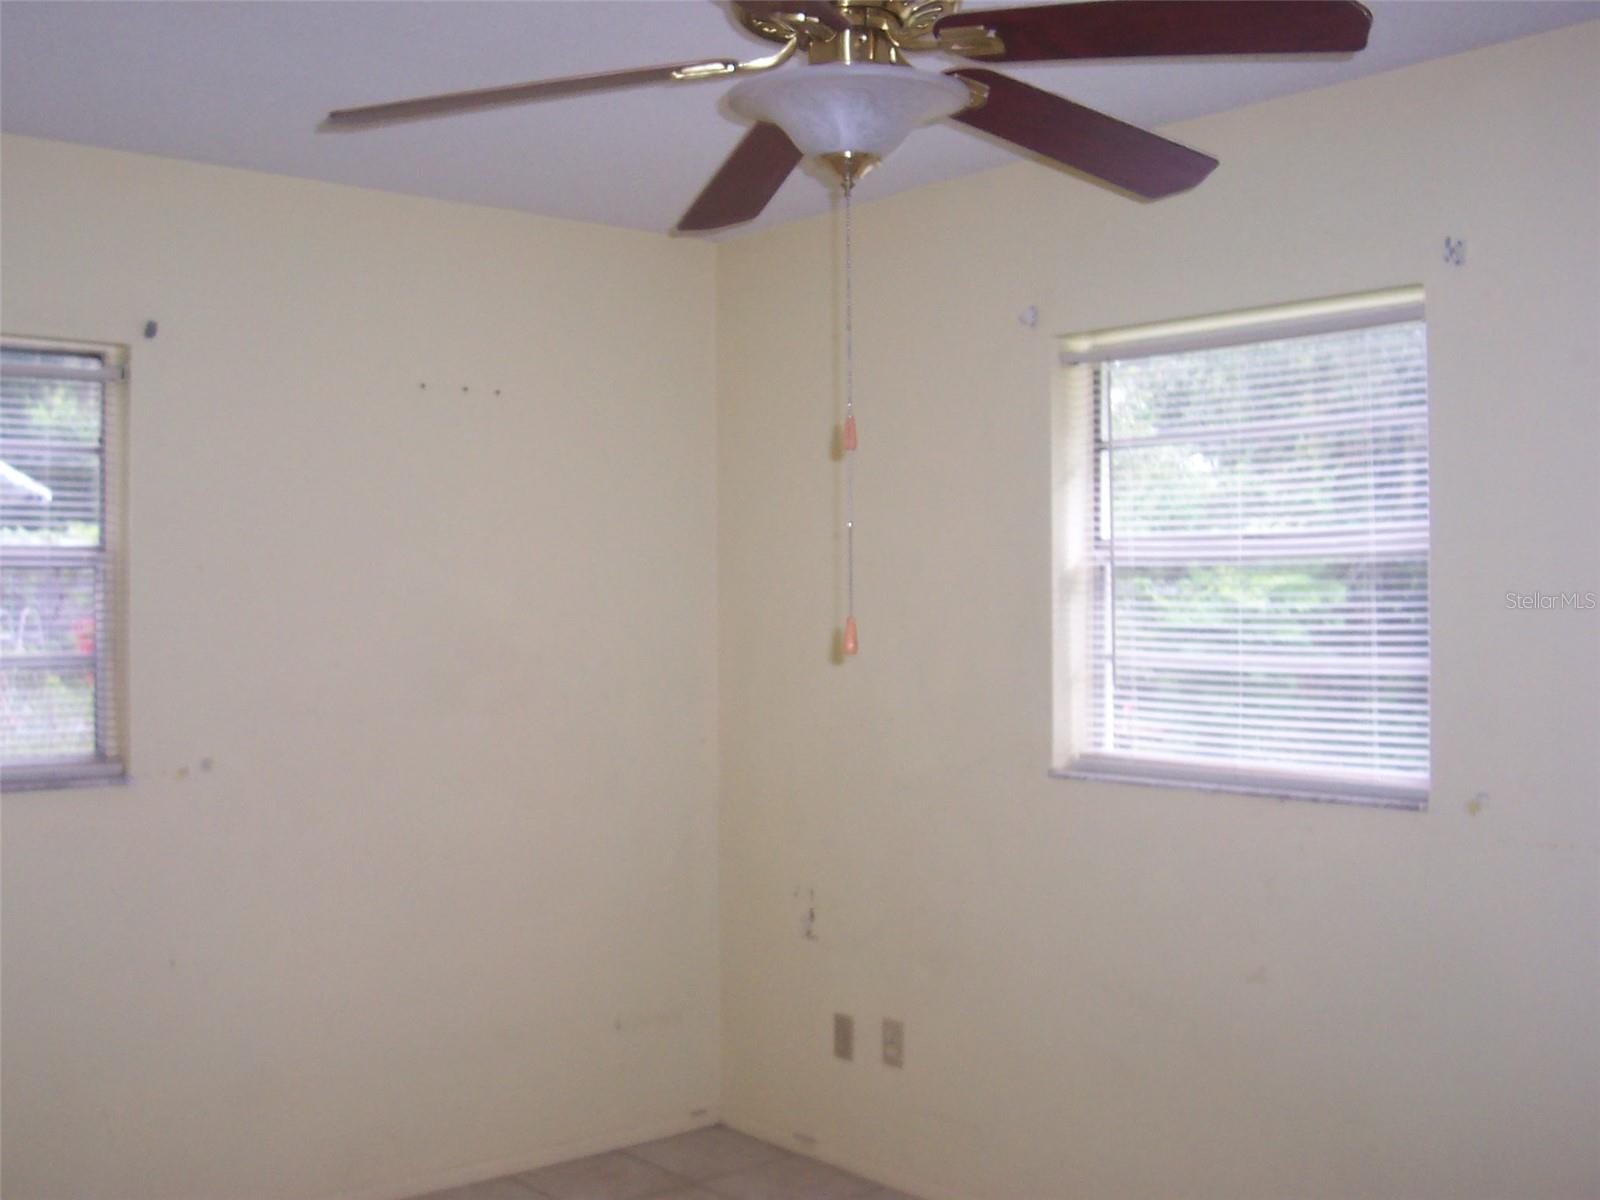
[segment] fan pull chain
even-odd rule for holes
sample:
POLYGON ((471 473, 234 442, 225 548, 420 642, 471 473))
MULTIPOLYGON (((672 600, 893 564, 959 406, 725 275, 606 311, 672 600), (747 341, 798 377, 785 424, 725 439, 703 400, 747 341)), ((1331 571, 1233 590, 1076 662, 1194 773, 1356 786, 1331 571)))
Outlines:
POLYGON ((845 510, 847 573, 847 615, 843 638, 844 655, 852 656, 858 653, 858 636, 854 608, 854 462, 857 443, 857 434, 853 406, 853 277, 852 180, 846 177, 843 181, 845 284, 844 325, 845 347, 845 417, 842 439, 845 461, 846 497, 845 510))

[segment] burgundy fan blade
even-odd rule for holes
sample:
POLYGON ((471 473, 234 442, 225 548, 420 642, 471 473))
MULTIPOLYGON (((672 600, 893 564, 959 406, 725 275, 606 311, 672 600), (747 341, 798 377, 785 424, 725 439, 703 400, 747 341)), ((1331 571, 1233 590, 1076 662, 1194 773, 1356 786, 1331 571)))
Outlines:
POLYGON ((985 104, 954 114, 953 119, 1146 198, 1158 198, 1195 187, 1218 165, 1215 159, 1114 118, 993 71, 963 67, 946 73, 987 86, 989 95, 985 104))
POLYGON ((697 64, 671 64, 595 74, 534 81, 520 84, 428 96, 400 101, 334 111, 325 119, 324 126, 331 129, 356 128, 496 107, 588 92, 627 87, 672 80, 675 72, 697 64))
POLYGON ((786 13, 807 16, 835 30, 844 30, 849 23, 835 4, 827 0, 734 0, 735 7, 757 18, 768 18, 772 15, 786 13))
POLYGON ((1161 56, 1356 52, 1366 47, 1372 14, 1356 0, 1087 0, 1081 3, 961 12, 941 19, 934 28, 940 35, 971 26, 993 31, 1003 43, 1003 51, 989 55, 976 48, 970 56, 996 62, 1161 56))
POLYGON ((803 156, 784 131, 775 125, 760 122, 749 131, 677 224, 678 232, 708 231, 749 220, 759 215, 803 156))

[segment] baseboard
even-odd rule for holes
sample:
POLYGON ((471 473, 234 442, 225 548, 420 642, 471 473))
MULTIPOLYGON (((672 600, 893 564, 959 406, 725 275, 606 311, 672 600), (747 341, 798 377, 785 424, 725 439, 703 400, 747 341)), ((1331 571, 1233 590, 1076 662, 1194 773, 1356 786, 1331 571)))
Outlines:
POLYGON ((720 1122, 729 1128, 871 1180, 886 1188, 908 1192, 927 1200, 975 1200, 970 1194, 958 1194, 945 1184, 929 1180, 872 1162, 846 1159, 833 1153, 830 1148, 813 1140, 807 1141, 793 1131, 771 1128, 737 1115, 723 1114, 720 1122))
POLYGON ((648 1123, 619 1132, 612 1132, 546 1147, 503 1159, 450 1168, 402 1180, 324 1195, 318 1200, 405 1200, 442 1190, 490 1180, 537 1169, 557 1163, 617 1149, 718 1124, 720 1118, 715 1108, 699 1110, 702 1115, 648 1123))

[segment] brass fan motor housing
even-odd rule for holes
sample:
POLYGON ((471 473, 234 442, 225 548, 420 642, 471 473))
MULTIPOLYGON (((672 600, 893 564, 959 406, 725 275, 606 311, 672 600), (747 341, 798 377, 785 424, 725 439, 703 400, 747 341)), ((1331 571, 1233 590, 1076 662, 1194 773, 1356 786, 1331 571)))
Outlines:
POLYGON ((765 39, 781 42, 796 41, 812 63, 855 62, 906 65, 905 52, 955 48, 951 43, 958 40, 961 51, 972 54, 998 39, 979 25, 953 30, 954 38, 940 38, 933 33, 936 22, 958 11, 962 0, 832 0, 832 5, 849 25, 843 31, 805 12, 786 13, 778 9, 758 13, 738 6, 734 8, 744 26, 765 39))

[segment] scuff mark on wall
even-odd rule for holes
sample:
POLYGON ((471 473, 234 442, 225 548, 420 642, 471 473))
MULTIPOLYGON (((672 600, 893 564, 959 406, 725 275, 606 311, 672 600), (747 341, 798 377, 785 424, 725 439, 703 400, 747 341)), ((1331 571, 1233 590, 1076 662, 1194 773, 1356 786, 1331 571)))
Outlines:
POLYGON ((814 941, 818 940, 815 930, 816 922, 816 900, 814 888, 804 888, 797 886, 794 891, 795 899, 802 899, 802 891, 804 891, 804 907, 800 920, 800 930, 803 938, 814 941))

